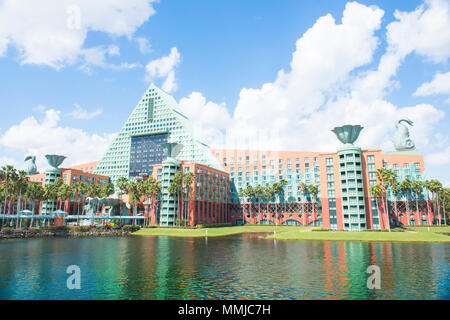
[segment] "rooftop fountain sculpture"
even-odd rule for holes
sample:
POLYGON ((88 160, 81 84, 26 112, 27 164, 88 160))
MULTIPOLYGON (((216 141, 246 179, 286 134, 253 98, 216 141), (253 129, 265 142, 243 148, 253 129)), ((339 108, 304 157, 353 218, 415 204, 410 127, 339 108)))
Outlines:
POLYGON ((58 168, 63 162, 66 158, 65 156, 57 155, 47 155, 44 157, 46 157, 49 164, 53 169, 58 170, 59 170, 58 168))
POLYGON ((28 165, 27 171, 28 175, 34 175, 39 173, 37 169, 36 162, 36 157, 34 156, 28 156, 23 160, 26 162, 30 162, 28 165))
POLYGON ((363 128, 362 126, 358 125, 343 125, 345 126, 336 127, 332 130, 340 141, 344 144, 344 147, 353 147, 353 143, 358 139, 360 133, 363 128))
POLYGON ((397 130, 392 139, 394 146, 397 151, 402 151, 411 150, 415 148, 415 144, 413 140, 410 139, 409 134, 409 129, 403 122, 411 126, 413 126, 413 121, 407 118, 404 118, 397 121, 396 126, 397 130))

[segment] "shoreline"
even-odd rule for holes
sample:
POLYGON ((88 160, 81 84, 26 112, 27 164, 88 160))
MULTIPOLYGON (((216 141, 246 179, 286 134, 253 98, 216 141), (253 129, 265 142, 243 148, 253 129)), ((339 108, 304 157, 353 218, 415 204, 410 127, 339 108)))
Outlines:
POLYGON ((101 237, 116 237, 129 236, 133 233, 131 231, 119 229, 117 230, 93 229, 87 231, 67 230, 59 230, 43 229, 41 230, 12 230, 5 232, 0 231, 0 240, 17 239, 49 238, 53 238, 56 237, 61 238, 66 237, 70 238, 101 237))

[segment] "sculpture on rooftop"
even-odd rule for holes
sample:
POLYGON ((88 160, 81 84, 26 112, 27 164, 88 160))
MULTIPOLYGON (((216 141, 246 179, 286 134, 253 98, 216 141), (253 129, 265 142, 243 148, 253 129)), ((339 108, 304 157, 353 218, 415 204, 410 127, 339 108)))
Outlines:
POLYGON ((58 170, 58 168, 63 162, 66 158, 65 156, 57 155, 46 155, 47 160, 50 166, 55 169, 58 170))
POLYGON ((403 118, 398 121, 397 120, 396 126, 397 130, 392 139, 392 141, 396 150, 399 151, 411 150, 415 148, 415 144, 413 140, 410 139, 409 134, 409 129, 404 123, 409 124, 407 125, 413 126, 413 121, 407 118, 403 118))
POLYGON ((28 175, 34 175, 40 173, 37 171, 37 167, 35 161, 36 161, 36 157, 34 156, 28 156, 23 160, 26 162, 30 161, 29 162, 27 170, 28 175))
POLYGON ((332 130, 336 135, 339 140, 344 144, 350 146, 352 146, 359 136, 360 133, 363 128, 362 126, 358 125, 343 125, 345 126, 336 127, 332 130))

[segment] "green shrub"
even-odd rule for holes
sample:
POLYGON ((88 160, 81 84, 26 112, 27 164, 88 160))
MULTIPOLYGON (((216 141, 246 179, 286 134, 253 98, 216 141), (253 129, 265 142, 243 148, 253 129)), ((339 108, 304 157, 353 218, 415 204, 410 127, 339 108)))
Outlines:
POLYGON ((53 226, 49 228, 52 230, 55 231, 68 231, 71 229, 67 226, 53 226))
POLYGON ((9 227, 5 227, 1 229, 1 232, 5 234, 12 234, 14 230, 14 229, 9 227))
POLYGON ((89 232, 91 228, 89 227, 91 226, 77 226, 73 229, 76 231, 81 232, 89 232))
POLYGON ((330 231, 332 230, 322 227, 316 227, 311 230, 312 231, 330 231))
POLYGON ((135 232, 139 230, 140 230, 140 226, 136 225, 125 225, 123 228, 124 231, 135 232))

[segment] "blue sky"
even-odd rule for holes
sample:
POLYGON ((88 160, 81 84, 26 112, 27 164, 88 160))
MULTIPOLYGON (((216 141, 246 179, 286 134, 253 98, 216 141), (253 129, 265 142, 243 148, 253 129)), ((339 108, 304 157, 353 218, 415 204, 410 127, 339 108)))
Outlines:
POLYGON ((0 1, 0 21, 7 16, 11 19, 0 23, 0 91, 2 116, 0 122, 0 166, 8 162, 21 166, 25 153, 43 154, 54 150, 70 155, 68 163, 97 160, 152 81, 170 91, 191 118, 201 118, 196 124, 203 139, 213 146, 221 146, 225 136, 244 134, 235 127, 252 127, 251 118, 268 129, 265 134, 278 137, 274 148, 325 151, 338 145, 329 134, 330 126, 343 121, 361 122, 367 129, 381 122, 386 124, 361 136, 361 146, 389 151, 396 117, 406 115, 418 121, 411 134, 421 152, 426 155, 427 174, 450 184, 448 127, 450 99, 447 78, 432 84, 418 96, 416 91, 424 84, 449 71, 450 46, 446 32, 438 32, 442 28, 450 30, 449 1, 357 1, 361 6, 350 6, 348 1, 251 0, 247 1, 186 1, 164 0, 153 2, 142 0, 119 2, 97 1, 96 8, 87 1, 42 1, 48 4, 28 10, 33 1, 22 1, 22 7, 11 8, 11 1, 0 1), (376 94, 363 93, 358 81, 379 67, 383 58, 393 48, 401 48, 394 54, 397 64, 392 66, 387 81, 379 69, 372 82, 381 87, 376 94), (326 70, 310 70, 301 64, 316 53, 330 64, 326 70), (80 29, 65 31, 67 21, 77 12, 69 9, 74 3, 80 10, 80 29), (326 46, 336 39, 355 37, 355 44, 347 52, 339 44, 326 46), (341 17, 346 12, 355 18, 366 15, 373 24, 367 26, 363 20, 344 24, 341 17), (370 106, 370 117, 365 117, 364 105, 370 106), (334 24, 324 18, 328 13, 335 19, 334 24), (396 10, 404 12, 403 17, 393 17, 396 10), (266 83, 271 84, 268 93, 261 88, 266 83), (357 101, 348 95, 357 92, 357 101), (340 33, 328 39, 333 30, 340 33), (346 25, 344 31, 338 31, 341 24, 346 25), (343 119, 329 119, 341 114, 343 119), (404 36, 401 30, 412 30, 404 36), (171 81, 167 80, 171 73, 175 78, 171 81), (283 69, 286 77, 278 75, 283 69), (317 82, 309 81, 317 75, 317 82), (373 42, 370 48, 362 47, 373 42), (312 130, 325 132, 319 135, 312 130), (139 43, 148 45, 141 49, 139 43))

